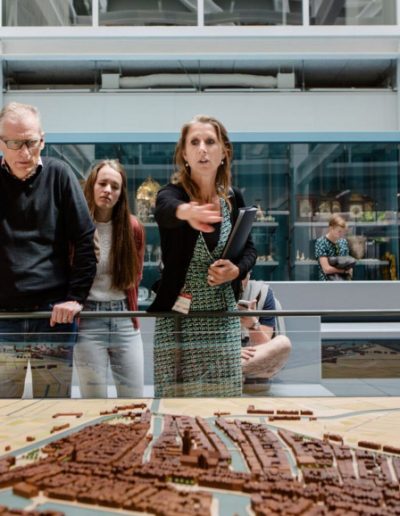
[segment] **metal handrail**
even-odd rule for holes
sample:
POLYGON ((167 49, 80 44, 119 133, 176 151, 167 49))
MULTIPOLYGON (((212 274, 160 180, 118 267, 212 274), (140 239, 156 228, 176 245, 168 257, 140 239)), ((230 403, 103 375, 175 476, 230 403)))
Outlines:
MULTIPOLYGON (((376 316, 385 317, 400 317, 400 309, 373 309, 351 310, 340 310, 319 309, 315 310, 251 310, 242 311, 238 310, 228 311, 198 311, 187 314, 172 311, 164 312, 130 311, 83 311, 79 313, 79 318, 131 318, 135 317, 144 318, 156 318, 160 317, 175 318, 194 318, 217 317, 267 316, 283 316, 287 317, 296 316, 336 316, 345 318, 358 317, 372 317, 376 316)), ((33 319, 46 318, 51 316, 51 311, 16 312, 0 312, 0 320, 7 319, 33 319)))

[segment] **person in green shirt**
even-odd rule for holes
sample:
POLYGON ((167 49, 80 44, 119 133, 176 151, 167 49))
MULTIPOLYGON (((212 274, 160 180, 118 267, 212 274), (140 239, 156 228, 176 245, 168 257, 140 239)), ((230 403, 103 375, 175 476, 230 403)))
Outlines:
POLYGON ((329 280, 328 276, 332 274, 351 274, 351 273, 335 267, 329 264, 328 257, 337 256, 344 256, 349 255, 349 244, 345 237, 347 230, 347 224, 345 219, 339 214, 335 214, 330 218, 328 231, 325 235, 318 238, 315 243, 315 256, 318 262, 319 268, 319 281, 325 281, 329 280))

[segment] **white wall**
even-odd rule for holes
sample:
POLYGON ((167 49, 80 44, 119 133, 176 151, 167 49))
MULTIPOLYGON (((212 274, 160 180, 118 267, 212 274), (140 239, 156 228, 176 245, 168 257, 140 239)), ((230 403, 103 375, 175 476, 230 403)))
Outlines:
POLYGON ((72 136, 75 141, 169 140, 174 141, 182 124, 197 113, 212 114, 223 121, 232 137, 240 138, 265 137, 270 140, 289 139, 291 134, 295 140, 321 138, 332 133, 346 133, 348 139, 355 133, 383 135, 396 132, 399 128, 396 92, 368 91, 364 92, 268 92, 246 93, 135 93, 128 92, 106 93, 93 93, 13 92, 4 94, 4 102, 13 100, 30 103, 38 106, 42 114, 43 124, 49 140, 69 140, 72 136))

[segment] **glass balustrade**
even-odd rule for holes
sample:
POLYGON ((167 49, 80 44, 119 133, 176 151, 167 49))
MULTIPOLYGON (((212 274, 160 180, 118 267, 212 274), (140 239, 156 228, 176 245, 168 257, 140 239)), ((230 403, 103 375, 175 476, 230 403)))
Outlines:
MULTIPOLYGON (((2 313, 0 322, 3 330, 0 334, 0 398, 7 398, 127 398, 158 397, 173 398, 217 397, 376 396, 400 396, 400 311, 384 312, 376 323, 369 322, 380 312, 371 310, 367 316, 354 309, 353 313, 317 311, 282 311, 279 316, 284 322, 284 329, 268 343, 254 345, 245 331, 238 338, 236 351, 224 349, 226 320, 238 319, 235 314, 207 318, 180 316, 162 318, 171 322, 172 331, 155 331, 157 317, 139 311, 143 351, 138 341, 127 350, 114 344, 123 341, 125 332, 105 332, 99 329, 84 330, 86 320, 96 323, 105 313, 83 312, 81 316, 82 329, 77 333, 24 332, 25 319, 17 319, 23 326, 17 331, 9 331, 16 315, 2 313), (210 319, 215 320, 217 330, 206 330, 210 319), (84 345, 89 345, 97 351, 86 354, 84 345)), ((119 312, 113 312, 114 320, 131 320, 119 312)))

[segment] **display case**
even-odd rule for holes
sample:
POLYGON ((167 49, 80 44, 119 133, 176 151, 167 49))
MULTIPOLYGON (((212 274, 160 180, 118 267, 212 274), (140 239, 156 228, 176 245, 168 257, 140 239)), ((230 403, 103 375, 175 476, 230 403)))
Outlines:
POLYGON ((252 273, 252 278, 273 281, 277 281, 281 278, 288 278, 289 248, 288 242, 290 157, 288 144, 277 144, 273 145, 262 143, 255 144, 243 143, 234 145, 234 161, 232 165, 232 179, 234 184, 242 190, 246 205, 254 205, 258 208, 252 232, 252 237, 258 253, 258 259, 252 273))
MULTIPOLYGON (((399 161, 398 144, 386 142, 374 143, 293 143, 235 142, 232 166, 232 184, 240 188, 247 205, 255 205, 258 209, 252 233, 258 253, 258 260, 252 272, 253 278, 269 281, 318 281, 318 266, 314 255, 315 240, 327 232, 329 218, 334 213, 340 213, 347 219, 349 231, 347 236, 353 247, 352 252, 358 261, 354 271, 354 280, 397 280, 399 276, 398 204, 399 194, 399 161)), ((127 171, 131 209, 143 222, 146 232, 146 246, 145 265, 140 295, 141 306, 151 303, 151 286, 159 278, 160 252, 158 229, 150 210, 137 199, 138 189, 149 180, 164 186, 174 172, 172 163, 175 143, 144 143, 47 144, 44 153, 66 160, 82 179, 91 163, 107 158, 119 159, 127 171)))
POLYGON ((353 272, 353 280, 398 280, 398 274, 398 178, 398 154, 397 147, 386 143, 367 144, 330 144, 307 144, 293 149, 297 153, 293 169, 291 189, 290 258, 290 278, 297 281, 318 280, 318 264, 315 258, 315 240, 327 233, 330 217, 335 213, 339 213, 347 221, 348 231, 346 237, 349 243, 350 253, 358 260, 353 272))
MULTIPOLYGON (((255 205, 258 209, 252 231, 252 237, 258 253, 257 263, 252 272, 252 278, 273 281, 288 277, 289 249, 288 243, 289 197, 289 162, 286 144, 271 147, 267 144, 259 144, 256 149, 258 156, 254 155, 254 144, 234 144, 234 160, 232 164, 232 184, 241 189, 247 205, 255 205)), ((160 144, 156 147, 141 152, 130 180, 134 191, 132 208, 135 213, 141 212, 138 197, 138 191, 150 178, 161 185, 167 182, 173 172, 172 159, 174 145, 160 144)), ((154 296, 151 287, 160 276, 160 253, 158 228, 150 212, 142 220, 146 233, 146 247, 143 279, 139 295, 140 307, 149 305, 154 296)))
MULTIPOLYGON (((349 231, 347 239, 350 247, 350 254, 358 260, 353 273, 353 280, 397 280, 397 268, 393 264, 398 238, 397 213, 391 212, 387 221, 365 222, 348 222, 349 231)), ((295 259, 291 264, 295 281, 301 281, 318 280, 318 264, 314 256, 315 240, 327 233, 327 222, 313 221, 307 222, 299 221, 294 223, 293 232, 294 248, 293 252, 295 259)), ((348 219, 348 213, 342 213, 343 217, 348 219)))
MULTIPOLYGON (((140 213, 139 206, 144 204, 140 197, 141 189, 151 181, 153 185, 152 196, 153 201, 148 205, 147 210, 142 211, 140 219, 145 229, 145 238, 146 242, 145 249, 143 276, 138 296, 140 308, 144 309, 151 304, 152 300, 156 297, 152 288, 155 282, 160 278, 161 270, 161 250, 158 226, 154 219, 154 211, 156 194, 160 186, 167 183, 173 171, 171 163, 161 165, 150 163, 145 163, 140 168, 140 173, 135 176, 135 188, 133 197, 134 213, 140 213), (143 174, 147 171, 148 175, 143 174)), ((150 162, 150 156, 146 159, 150 162)))

